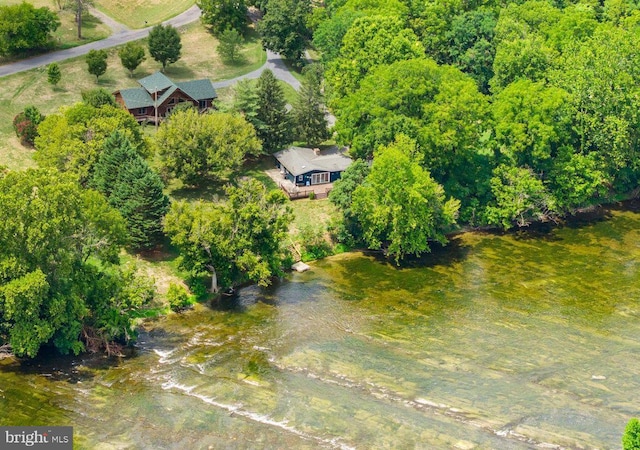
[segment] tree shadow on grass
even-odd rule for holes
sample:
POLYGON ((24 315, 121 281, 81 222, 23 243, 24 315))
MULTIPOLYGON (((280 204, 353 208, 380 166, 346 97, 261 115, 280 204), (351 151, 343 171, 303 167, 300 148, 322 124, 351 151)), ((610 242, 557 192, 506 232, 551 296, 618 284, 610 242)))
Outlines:
POLYGON ((179 201, 195 202, 200 200, 218 203, 220 199, 224 197, 224 188, 223 190, 224 183, 207 183, 206 185, 197 187, 180 187, 173 190, 169 193, 170 197, 174 200, 179 201))
POLYGON ((85 12, 82 16, 82 29, 94 29, 99 25, 103 23, 99 20, 99 19, 92 15, 85 12))
POLYGON ((194 71, 190 68, 185 65, 168 65, 165 71, 164 75, 171 79, 188 80, 194 79, 196 76, 194 71))

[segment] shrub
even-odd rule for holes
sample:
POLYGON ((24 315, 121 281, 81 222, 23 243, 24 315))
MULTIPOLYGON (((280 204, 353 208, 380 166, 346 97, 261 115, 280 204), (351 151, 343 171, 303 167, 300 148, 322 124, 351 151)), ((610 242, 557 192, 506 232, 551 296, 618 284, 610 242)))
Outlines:
POLYGON ((170 306, 172 310, 177 312, 184 309, 189 307, 194 303, 193 296, 189 294, 186 288, 182 285, 171 283, 168 290, 167 294, 167 298, 170 306))
POLYGON ((38 125, 44 120, 44 117, 35 106, 29 106, 24 109, 24 111, 15 116, 13 123, 13 127, 16 134, 20 139, 23 145, 33 146, 35 139, 38 135, 37 130, 38 125))
POLYGON ((320 228, 315 228, 311 225, 307 225, 302 227, 298 236, 298 240, 301 242, 302 248, 302 261, 309 261, 319 259, 333 254, 331 246, 324 237, 324 231, 320 228))
POLYGON ((310 200, 314 200, 316 197, 314 190, 313 192, 312 190, 309 194, 309 198, 310 200))
POLYGON ((622 439, 623 450, 640 450, 640 421, 636 418, 632 418, 628 423, 625 428, 625 432, 622 439))

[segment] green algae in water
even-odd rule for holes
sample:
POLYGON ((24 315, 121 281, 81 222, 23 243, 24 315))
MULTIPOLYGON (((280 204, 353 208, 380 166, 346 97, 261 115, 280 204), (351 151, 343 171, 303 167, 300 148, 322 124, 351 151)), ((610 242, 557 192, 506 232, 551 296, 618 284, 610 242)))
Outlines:
POLYGON ((518 449, 545 445, 573 448, 618 448, 627 419, 637 414, 640 401, 640 278, 640 215, 630 211, 613 211, 609 219, 545 232, 500 235, 472 233, 457 236, 446 250, 438 251, 405 269, 361 254, 343 254, 315 264, 312 272, 291 275, 288 280, 268 289, 245 288, 236 302, 211 309, 199 305, 194 311, 148 322, 135 356, 102 364, 75 360, 53 377, 49 372, 2 362, 0 366, 0 423, 75 425, 77 448, 461 448, 518 449))

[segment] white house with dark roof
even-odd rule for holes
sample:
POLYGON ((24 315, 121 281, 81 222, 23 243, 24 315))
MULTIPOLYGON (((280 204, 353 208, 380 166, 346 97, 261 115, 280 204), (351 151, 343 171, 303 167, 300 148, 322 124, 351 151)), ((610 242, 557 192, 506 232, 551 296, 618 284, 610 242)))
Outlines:
POLYGON ((283 176, 296 186, 310 186, 314 185, 332 183, 340 178, 342 172, 348 168, 352 161, 349 157, 345 155, 343 150, 336 147, 324 150, 299 147, 293 146, 274 154, 278 168, 283 176))
POLYGON ((140 87, 117 90, 114 94, 117 102, 131 113, 138 121, 155 120, 160 120, 168 115, 174 107, 183 102, 190 102, 201 111, 205 111, 213 106, 213 102, 217 95, 211 80, 203 79, 175 83, 159 71, 138 81, 140 87))

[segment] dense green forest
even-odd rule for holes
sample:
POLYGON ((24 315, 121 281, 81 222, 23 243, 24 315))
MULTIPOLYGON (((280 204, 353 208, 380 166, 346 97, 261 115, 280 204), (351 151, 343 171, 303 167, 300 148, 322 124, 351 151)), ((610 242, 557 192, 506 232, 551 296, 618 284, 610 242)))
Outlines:
MULTIPOLYGON (((326 88, 330 105, 337 118, 336 131, 340 142, 349 146, 352 156, 373 162, 371 174, 359 184, 350 184, 354 197, 375 184, 373 177, 380 155, 399 147, 442 186, 447 197, 461 202, 456 225, 513 227, 527 225, 533 221, 558 220, 582 207, 611 201, 635 192, 640 174, 636 155, 639 135, 640 67, 637 51, 640 35, 640 14, 635 3, 622 1, 588 2, 535 1, 519 2, 465 2, 454 0, 418 1, 380 0, 363 1, 329 1, 315 12, 313 45, 320 51, 326 68, 326 88)), ((428 243, 416 248, 411 235, 397 236, 391 224, 403 221, 413 228, 423 221, 418 210, 398 209, 382 221, 390 225, 383 231, 377 223, 377 239, 371 239, 371 209, 358 210, 342 202, 347 228, 374 248, 386 240, 390 249, 397 245, 414 245, 412 254, 428 250, 428 243)), ((379 200, 379 207, 393 210, 393 202, 412 202, 397 196, 379 200)), ((341 187, 334 191, 334 198, 352 194, 341 187)), ((406 177, 405 191, 412 190, 412 178, 406 177)))

